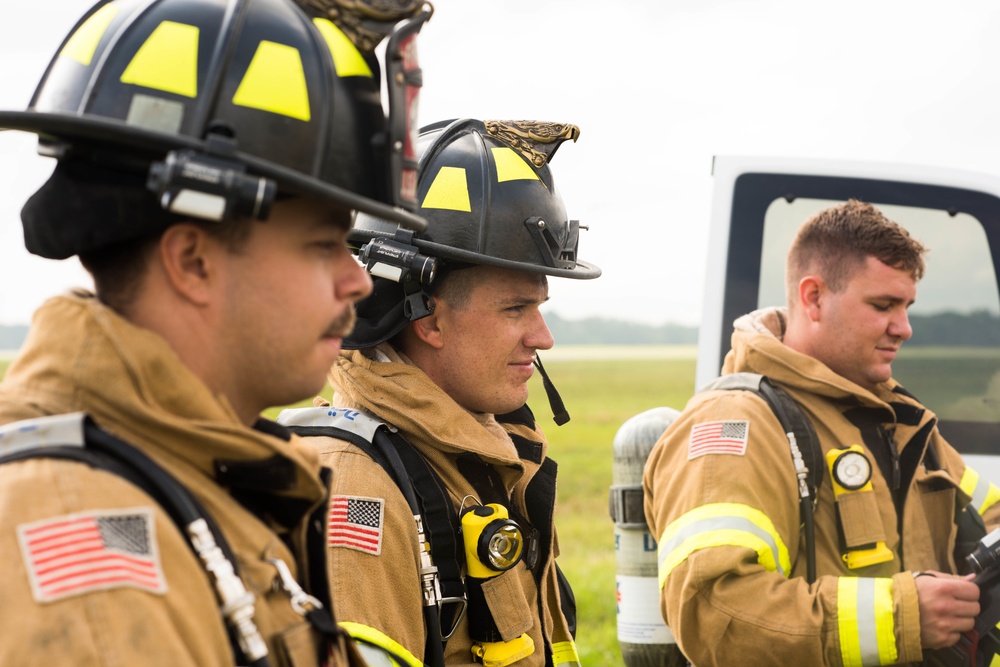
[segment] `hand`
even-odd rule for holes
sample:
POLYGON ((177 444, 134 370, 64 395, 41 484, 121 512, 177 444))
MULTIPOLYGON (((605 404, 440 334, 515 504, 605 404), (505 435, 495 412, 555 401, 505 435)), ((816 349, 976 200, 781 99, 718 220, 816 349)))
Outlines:
POLYGON ((927 572, 915 578, 917 590, 920 619, 921 645, 925 649, 937 649, 950 647, 958 641, 962 633, 973 629, 975 618, 980 612, 979 598, 980 592, 978 586, 972 582, 973 574, 964 577, 936 572, 927 572))

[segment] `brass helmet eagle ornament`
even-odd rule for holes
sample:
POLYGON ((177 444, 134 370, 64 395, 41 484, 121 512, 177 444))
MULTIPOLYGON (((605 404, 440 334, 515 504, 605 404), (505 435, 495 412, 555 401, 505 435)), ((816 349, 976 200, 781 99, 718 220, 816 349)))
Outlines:
MULTIPOLYGON (((471 265, 488 265, 528 272, 577 279, 594 279, 602 273, 598 267, 578 259, 580 221, 569 219, 549 165, 562 142, 578 139, 581 130, 575 125, 533 121, 486 121, 464 119, 437 122, 421 129, 417 144, 419 163, 417 193, 420 214, 429 222, 426 231, 405 230, 369 214, 359 214, 350 237, 359 257, 373 277, 374 293, 357 305, 358 321, 353 333, 343 342, 346 349, 370 348, 392 338, 408 324, 434 312, 433 283, 442 270, 471 265)), ((558 425, 570 419, 536 354, 536 361, 558 425)))

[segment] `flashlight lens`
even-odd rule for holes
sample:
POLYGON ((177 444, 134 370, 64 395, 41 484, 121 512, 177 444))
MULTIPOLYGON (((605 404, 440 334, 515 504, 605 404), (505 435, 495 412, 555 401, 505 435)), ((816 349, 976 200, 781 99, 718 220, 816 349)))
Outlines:
POLYGON ((505 524, 500 527, 490 536, 487 549, 487 554, 490 564, 494 569, 502 571, 508 569, 517 563, 521 556, 523 548, 523 541, 521 533, 517 526, 512 524, 505 524))

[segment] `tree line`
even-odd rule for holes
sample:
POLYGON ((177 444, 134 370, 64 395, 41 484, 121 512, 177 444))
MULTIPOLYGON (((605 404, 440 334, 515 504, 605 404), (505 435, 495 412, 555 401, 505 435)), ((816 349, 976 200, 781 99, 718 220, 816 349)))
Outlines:
MULTIPOLYGON (((619 319, 597 318, 587 318, 579 320, 568 320, 554 313, 548 313, 546 320, 558 344, 657 345, 697 344, 698 327, 675 324, 649 325, 619 319)), ((906 346, 935 346, 939 345, 983 347, 1000 347, 1000 317, 985 311, 975 311, 968 313, 944 312, 927 315, 910 314, 910 320, 914 334, 906 346)))
MULTIPOLYGON (((593 317, 576 320, 567 319, 555 313, 546 313, 546 321, 558 344, 619 345, 695 345, 698 335, 698 327, 677 324, 649 325, 621 319, 593 317)), ((953 346, 1000 347, 1000 318, 983 310, 964 314, 945 312, 929 315, 911 315, 910 320, 915 334, 907 346, 949 345, 953 346)), ((0 325, 0 350, 14 350, 19 348, 28 332, 28 325, 0 325)))

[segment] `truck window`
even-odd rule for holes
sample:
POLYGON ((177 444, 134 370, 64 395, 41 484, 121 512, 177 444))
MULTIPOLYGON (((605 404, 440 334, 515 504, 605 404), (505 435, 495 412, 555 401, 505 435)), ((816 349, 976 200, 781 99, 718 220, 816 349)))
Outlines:
MULTIPOLYGON (((1000 301, 995 270, 984 228, 977 218, 965 213, 951 215, 945 211, 872 202, 888 217, 904 226, 929 249, 925 277, 918 286, 916 303, 909 310, 914 335, 902 348, 894 366, 894 375, 907 389, 935 411, 941 419, 968 422, 1000 422, 1000 301)), ((785 304, 784 267, 786 253, 798 226, 813 213, 840 202, 829 200, 800 198, 789 202, 780 197, 771 203, 765 217, 757 307, 785 304)))

